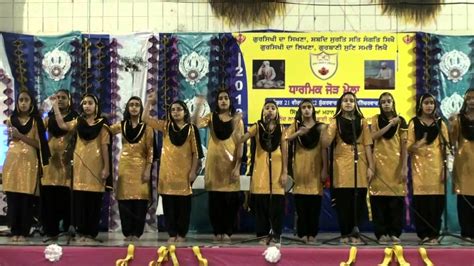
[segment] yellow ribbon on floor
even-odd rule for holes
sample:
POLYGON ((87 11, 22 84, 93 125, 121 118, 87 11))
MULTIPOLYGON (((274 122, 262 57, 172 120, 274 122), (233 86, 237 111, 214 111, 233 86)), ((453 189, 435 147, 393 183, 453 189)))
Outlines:
POLYGON ((400 245, 394 245, 393 249, 394 251, 395 256, 400 266, 410 266, 410 263, 407 262, 404 257, 403 252, 403 247, 400 245))
POLYGON ((179 262, 176 255, 175 250, 176 252, 176 247, 175 245, 171 245, 169 248, 169 254, 171 258, 173 265, 174 266, 179 266, 179 262))
POLYGON ((350 249, 349 257, 347 261, 346 262, 342 262, 341 261, 340 266, 351 266, 356 261, 357 249, 356 247, 352 246, 350 249))
POLYGON ((157 251, 158 259, 155 261, 153 261, 149 262, 149 266, 161 266, 161 265, 163 262, 168 260, 168 253, 169 251, 167 247, 163 246, 161 246, 157 251))
POLYGON ((372 213, 370 199, 370 193, 368 188, 367 191, 366 198, 366 202, 368 213, 368 220, 371 221, 372 221, 372 213))
POLYGON ((421 247, 419 248, 419 252, 423 261, 426 265, 427 266, 434 266, 433 262, 429 259, 427 252, 427 250, 425 248, 421 247))
POLYGON ((384 260, 377 266, 389 266, 392 260, 394 250, 392 249, 394 248, 388 248, 388 247, 384 249, 384 260))
POLYGON ((135 248, 133 244, 129 244, 127 250, 127 254, 125 258, 123 259, 119 259, 117 260, 115 265, 118 266, 128 266, 128 262, 134 259, 134 254, 135 248))
POLYGON ((197 258, 199 263, 199 266, 208 266, 208 260, 202 256, 200 249, 198 246, 193 246, 192 248, 193 252, 197 258))

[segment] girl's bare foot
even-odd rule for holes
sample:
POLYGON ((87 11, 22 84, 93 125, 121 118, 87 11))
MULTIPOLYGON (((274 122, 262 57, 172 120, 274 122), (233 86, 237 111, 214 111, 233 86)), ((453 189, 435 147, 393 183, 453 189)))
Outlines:
POLYGON ((175 243, 177 240, 177 238, 175 237, 170 237, 167 242, 170 243, 175 243))
POLYGON ((180 243, 185 242, 186 242, 186 238, 184 237, 179 236, 176 238, 176 242, 182 242, 180 243))
POLYGON ((226 234, 222 235, 222 241, 225 243, 229 243, 233 242, 231 240, 231 236, 230 236, 226 234))

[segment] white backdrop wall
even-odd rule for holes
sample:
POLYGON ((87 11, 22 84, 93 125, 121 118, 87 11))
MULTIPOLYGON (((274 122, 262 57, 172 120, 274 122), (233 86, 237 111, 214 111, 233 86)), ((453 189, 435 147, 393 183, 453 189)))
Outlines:
POLYGON ((371 5, 371 0, 288 0, 286 16, 279 16, 269 25, 256 24, 247 26, 227 25, 221 20, 215 17, 207 0, 176 0, 172 1, 150 0, 0 0, 0 31, 36 34, 54 34, 68 32, 72 30, 97 33, 126 33, 143 31, 166 32, 218 32, 246 30, 273 29, 295 31, 423 31, 456 34, 468 34, 474 30, 474 0, 468 0, 459 5, 457 0, 445 0, 446 5, 442 9, 436 21, 423 26, 410 25, 395 17, 383 16, 379 6, 371 5))

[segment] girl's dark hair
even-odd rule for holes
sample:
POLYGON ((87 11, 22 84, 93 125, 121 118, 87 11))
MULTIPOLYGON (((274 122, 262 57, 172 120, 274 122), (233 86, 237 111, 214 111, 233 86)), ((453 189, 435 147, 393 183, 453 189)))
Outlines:
POLYGON ((354 98, 354 102, 355 106, 354 111, 354 115, 358 117, 359 118, 364 118, 364 117, 358 105, 356 95, 352 92, 347 92, 343 93, 339 99, 338 99, 336 108, 336 112, 334 116, 334 117, 338 117, 342 115, 342 109, 341 107, 342 103, 342 99, 347 95, 352 95, 354 98))
POLYGON ((416 104, 416 116, 420 117, 423 111, 422 104, 424 100, 428 98, 432 98, 434 102, 435 107, 432 114, 435 115, 437 115, 437 111, 438 105, 436 99, 433 95, 429 93, 424 93, 419 99, 416 104))
POLYGON ((172 116, 171 115, 171 109, 174 104, 179 104, 183 109, 185 113, 184 118, 185 123, 190 123, 190 113, 185 102, 181 100, 177 100, 173 102, 169 105, 168 112, 168 116, 169 120, 171 120, 174 124, 175 122, 172 116))
POLYGON ((300 103, 298 107, 298 109, 295 116, 295 120, 301 124, 303 121, 301 107, 304 103, 310 103, 312 107, 312 117, 315 122, 317 121, 316 118, 316 114, 314 105, 311 99, 303 99, 300 103))
POLYGON ((81 99, 80 107, 81 115, 84 115, 84 112, 82 104, 85 98, 88 97, 92 98, 96 105, 96 111, 95 109, 96 114, 95 117, 96 119, 100 117, 101 115, 101 109, 99 100, 94 94, 90 93, 84 93, 81 99))
POLYGON ((216 113, 220 113, 221 111, 219 107, 218 101, 220 94, 225 93, 226 93, 229 98, 229 111, 231 116, 233 116, 234 115, 236 111, 233 105, 232 100, 230 94, 230 92, 226 89, 219 89, 216 94, 215 97, 215 111, 216 113))
POLYGON ((384 114, 382 107, 381 102, 382 97, 387 96, 389 96, 392 100, 393 105, 392 103, 393 108, 392 113, 394 116, 398 116, 397 115, 395 104, 395 100, 393 96, 390 92, 385 92, 381 94, 378 100, 379 107, 380 111, 380 114, 384 114))
POLYGON ((474 88, 470 88, 467 90, 466 91, 464 95, 464 99, 463 104, 460 110, 460 114, 464 115, 465 113, 466 115, 467 109, 467 94, 473 92, 474 92, 474 88))
POLYGON ((123 116, 123 120, 126 121, 131 119, 131 116, 129 110, 129 105, 132 100, 137 100, 140 104, 140 111, 139 116, 139 120, 140 122, 142 117, 144 106, 143 108, 143 103, 140 97, 136 96, 132 96, 127 102, 125 108, 125 110, 123 116))

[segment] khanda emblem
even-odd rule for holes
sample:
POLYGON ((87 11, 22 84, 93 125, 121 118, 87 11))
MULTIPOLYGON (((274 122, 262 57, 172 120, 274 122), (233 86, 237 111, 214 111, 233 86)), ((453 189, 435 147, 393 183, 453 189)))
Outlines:
POLYGON ((471 63, 469 57, 464 53, 457 50, 453 50, 444 54, 443 54, 440 60, 440 68, 443 73, 447 76, 448 80, 450 80, 454 83, 456 83, 461 80, 462 80, 462 76, 466 74, 469 69, 471 63))
POLYGON ((180 73, 184 76, 186 80, 190 85, 195 86, 209 71, 209 63, 207 58, 198 54, 194 51, 190 54, 186 54, 181 57, 179 63, 179 69, 180 73))
POLYGON ((57 48, 45 54, 42 63, 43 68, 50 78, 56 81, 62 80, 71 67, 71 59, 68 53, 62 51, 57 48))

